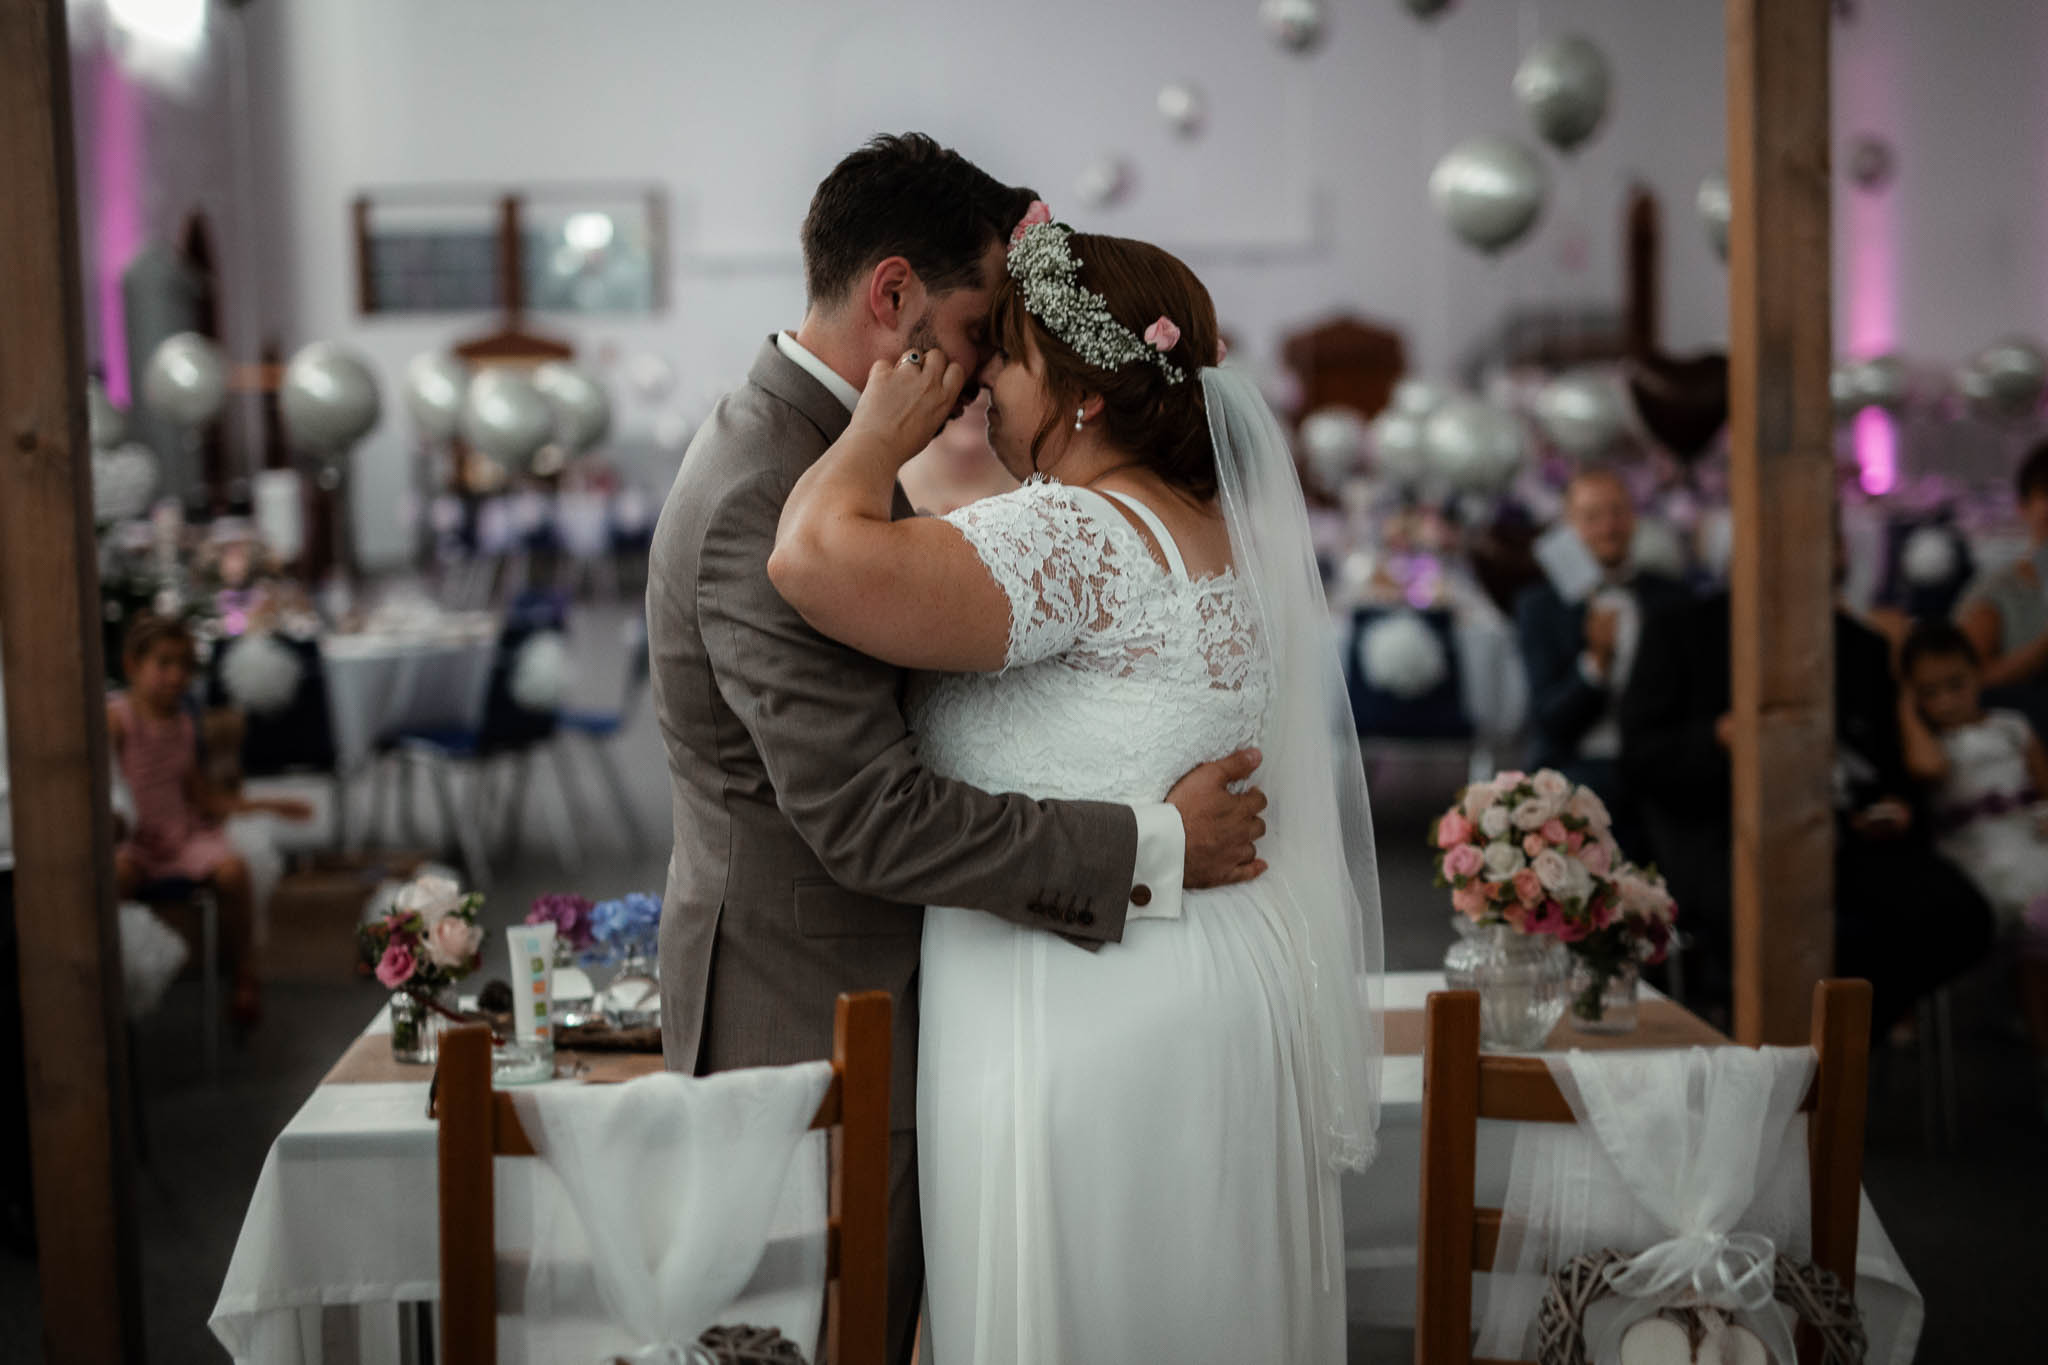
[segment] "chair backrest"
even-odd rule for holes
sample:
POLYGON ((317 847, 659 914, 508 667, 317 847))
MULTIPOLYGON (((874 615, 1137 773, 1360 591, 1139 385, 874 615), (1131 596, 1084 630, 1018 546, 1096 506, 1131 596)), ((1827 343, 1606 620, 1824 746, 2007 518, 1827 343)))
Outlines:
MULTIPOLYGON (((1418 1365, 1466 1365, 1472 1361, 1472 1275, 1493 1269, 1500 1232, 1501 1210, 1475 1207, 1477 1120, 1574 1123, 1574 1115, 1541 1057, 1481 1055, 1479 996, 1471 991, 1432 993, 1426 1004, 1415 1359, 1418 1365)), ((1811 1043, 1819 1057, 1815 1079, 1801 1106, 1808 1114, 1813 1262, 1853 1288, 1867 1081, 1870 985, 1861 980, 1829 980, 1815 986, 1811 1043)), ((1800 1333, 1801 1360, 1818 1360, 1817 1343, 1800 1333)))
MULTIPOLYGON (((835 1130, 830 1174, 825 1358, 839 1365, 882 1365, 886 1336, 890 1057, 892 1000, 886 991, 839 995, 836 1002, 832 1081, 811 1126, 835 1130)), ((437 1090, 442 1353, 447 1365, 494 1365, 498 1358, 493 1156, 533 1156, 534 1150, 509 1096, 492 1089, 490 1033, 485 1027, 473 1026, 451 1030, 441 1040, 437 1090)))

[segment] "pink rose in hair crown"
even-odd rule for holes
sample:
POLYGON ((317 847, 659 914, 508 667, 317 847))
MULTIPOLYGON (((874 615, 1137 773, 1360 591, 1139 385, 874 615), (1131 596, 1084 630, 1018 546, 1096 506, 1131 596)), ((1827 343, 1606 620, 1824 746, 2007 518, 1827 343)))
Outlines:
POLYGON ((1170 352, 1179 342, 1181 335, 1180 330, 1172 320, 1162 315, 1149 326, 1143 334, 1143 340, 1161 353, 1170 352))
POLYGON ((1043 200, 1034 200, 1013 230, 1010 240, 1012 246, 1021 241, 1031 227, 1052 222, 1052 214, 1048 205, 1043 200))

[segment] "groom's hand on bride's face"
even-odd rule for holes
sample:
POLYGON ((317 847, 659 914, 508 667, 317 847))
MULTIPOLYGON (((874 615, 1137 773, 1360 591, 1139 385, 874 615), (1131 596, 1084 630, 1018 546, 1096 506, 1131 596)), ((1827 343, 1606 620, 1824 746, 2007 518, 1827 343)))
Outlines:
POLYGON ((1184 886, 1191 890, 1248 882, 1266 871, 1266 863, 1257 857, 1256 843, 1267 831, 1262 815, 1268 800, 1256 787, 1239 794, 1230 787, 1252 777, 1262 758, 1256 749, 1247 749, 1192 770, 1175 785, 1166 798, 1180 812, 1185 832, 1184 886))
POLYGON ((894 362, 878 361, 872 366, 852 423, 889 449, 902 463, 921 451, 947 424, 967 378, 966 369, 939 349, 907 352, 894 362))

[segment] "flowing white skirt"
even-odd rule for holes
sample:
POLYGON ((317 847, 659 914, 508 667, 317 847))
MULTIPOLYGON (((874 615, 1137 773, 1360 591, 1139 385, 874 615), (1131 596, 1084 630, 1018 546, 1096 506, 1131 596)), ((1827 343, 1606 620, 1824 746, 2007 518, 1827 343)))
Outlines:
POLYGON ((1091 951, 969 910, 931 908, 923 935, 918 1125, 932 1365, 1067 1365, 1087 1361, 1333 1365, 1345 1356, 1344 1274, 1338 1177, 1313 1161, 1303 1093, 1289 1046, 1298 990, 1253 885, 1188 894, 1180 921, 1133 921, 1122 942, 1091 951))

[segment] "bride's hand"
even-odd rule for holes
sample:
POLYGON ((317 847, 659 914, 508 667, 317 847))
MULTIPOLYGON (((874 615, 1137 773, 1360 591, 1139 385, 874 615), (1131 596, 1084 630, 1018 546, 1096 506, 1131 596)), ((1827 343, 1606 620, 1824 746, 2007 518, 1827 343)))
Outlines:
POLYGON ((918 453, 946 426, 967 378, 965 369, 939 350, 907 352, 895 362, 875 362, 849 426, 848 432, 887 450, 900 466, 918 453))

